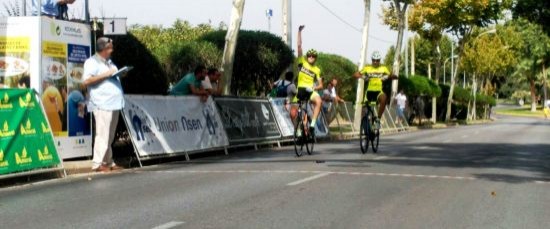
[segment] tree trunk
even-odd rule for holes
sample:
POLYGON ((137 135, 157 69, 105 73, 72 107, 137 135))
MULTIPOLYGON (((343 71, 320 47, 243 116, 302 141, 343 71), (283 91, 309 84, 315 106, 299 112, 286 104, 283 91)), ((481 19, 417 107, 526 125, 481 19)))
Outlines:
POLYGON ((473 73, 473 82, 472 89, 473 99, 472 116, 473 120, 476 120, 477 118, 477 84, 478 86, 476 75, 477 74, 473 73))
POLYGON ((459 51, 458 56, 456 59, 456 63, 457 63, 451 71, 451 83, 450 90, 447 102, 447 109, 445 119, 448 123, 451 119, 451 110, 453 101, 454 89, 455 85, 456 87, 456 75, 458 72, 459 68, 459 64, 461 59, 463 47, 464 42, 460 42, 460 46, 458 48, 459 51))
MULTIPOLYGON (((370 0, 364 0, 365 7, 364 12, 364 19, 363 24, 362 45, 359 63, 359 72, 366 63, 367 61, 367 57, 368 37, 369 31, 370 9, 370 0)), ((356 95, 355 113, 354 116, 354 126, 356 130, 359 130, 362 114, 362 103, 364 96, 364 80, 362 79, 357 80, 358 83, 356 95)))
MULTIPOLYGON (((404 36, 406 13, 408 5, 407 3, 404 3, 402 8, 399 0, 394 0, 395 7, 396 13, 398 16, 398 34, 396 47, 393 65, 393 69, 392 73, 399 76, 400 70, 400 65, 401 53, 404 36)), ((398 81, 393 79, 392 84, 392 90, 391 95, 390 104, 394 104, 393 103, 394 98, 397 93, 398 85, 398 81)))
MULTIPOLYGON (((434 51, 433 49, 434 56, 438 57, 435 60, 435 75, 434 79, 436 84, 439 85, 440 80, 441 76, 442 68, 441 53, 436 50, 439 50, 439 44, 441 41, 441 39, 434 41, 433 42, 434 51)), ((437 121, 437 98, 433 96, 432 101, 432 113, 435 124, 437 121)))
POLYGON ((535 80, 533 79, 530 80, 530 84, 531 100, 531 112, 536 112, 537 103, 536 94, 535 80))
POLYGON ((548 100, 547 87, 547 76, 545 64, 543 63, 542 67, 543 81, 543 94, 544 96, 543 107, 546 106, 546 101, 548 100))
POLYGON ((237 45, 237 40, 243 16, 245 0, 234 0, 232 6, 233 6, 230 23, 227 32, 225 39, 225 45, 223 53, 222 66, 223 75, 221 81, 222 86, 224 95, 229 95, 231 92, 231 86, 233 67, 234 61, 235 49, 237 45))

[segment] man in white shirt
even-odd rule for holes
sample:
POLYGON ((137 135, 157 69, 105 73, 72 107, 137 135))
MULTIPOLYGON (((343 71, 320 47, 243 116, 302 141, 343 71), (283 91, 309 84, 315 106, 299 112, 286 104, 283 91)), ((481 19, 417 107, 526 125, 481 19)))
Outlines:
POLYGON ((323 100, 323 108, 325 112, 326 113, 330 112, 333 105, 337 104, 341 102, 345 102, 345 100, 344 100, 337 95, 336 88, 338 81, 334 78, 329 82, 327 87, 323 92, 322 98, 323 100))
POLYGON ((221 95, 221 87, 219 81, 221 77, 221 72, 219 71, 215 68, 210 68, 208 71, 207 75, 204 80, 201 81, 201 84, 204 89, 211 95, 217 96, 221 95))
POLYGON ((404 92, 402 88, 399 93, 395 97, 397 105, 397 112, 396 124, 402 123, 400 122, 406 120, 404 113, 406 107, 407 99, 406 94, 405 96, 404 92))
POLYGON ((120 112, 124 106, 123 90, 118 76, 113 76, 118 70, 116 66, 110 59, 113 49, 113 43, 111 39, 106 37, 102 37, 97 40, 96 47, 96 54, 85 61, 84 68, 83 83, 88 89, 90 96, 89 102, 87 107, 89 111, 93 112, 96 126, 95 131, 95 138, 92 170, 98 172, 108 172, 106 171, 121 169, 121 167, 116 166, 112 158, 112 150, 111 145, 113 142, 120 112))

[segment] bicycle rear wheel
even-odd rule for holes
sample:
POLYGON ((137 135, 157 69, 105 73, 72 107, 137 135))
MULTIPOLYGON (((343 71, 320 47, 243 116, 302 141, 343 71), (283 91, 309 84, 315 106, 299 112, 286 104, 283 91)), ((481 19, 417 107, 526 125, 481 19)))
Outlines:
POLYGON ((360 129, 360 147, 363 154, 367 153, 369 145, 369 124, 368 119, 365 115, 361 120, 360 129))

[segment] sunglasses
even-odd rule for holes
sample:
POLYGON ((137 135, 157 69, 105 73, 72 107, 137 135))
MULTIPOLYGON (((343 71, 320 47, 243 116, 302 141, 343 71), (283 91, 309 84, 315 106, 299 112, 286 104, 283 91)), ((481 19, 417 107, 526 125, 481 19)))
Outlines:
POLYGON ((309 55, 306 57, 311 58, 317 58, 317 56, 315 55, 309 55))

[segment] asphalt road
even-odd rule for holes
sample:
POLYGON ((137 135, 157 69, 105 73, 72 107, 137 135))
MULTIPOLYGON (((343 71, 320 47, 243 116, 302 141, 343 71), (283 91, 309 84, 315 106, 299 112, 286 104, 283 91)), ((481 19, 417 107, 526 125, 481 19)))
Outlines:
POLYGON ((550 122, 541 119, 501 118, 493 124, 436 130, 429 130, 383 137, 378 155, 361 155, 357 141, 318 144, 316 155, 295 158, 291 147, 238 153, 219 157, 196 160, 191 163, 180 162, 130 170, 112 174, 77 177, 0 190, 0 228, 414 228, 548 228, 550 224, 550 122))

